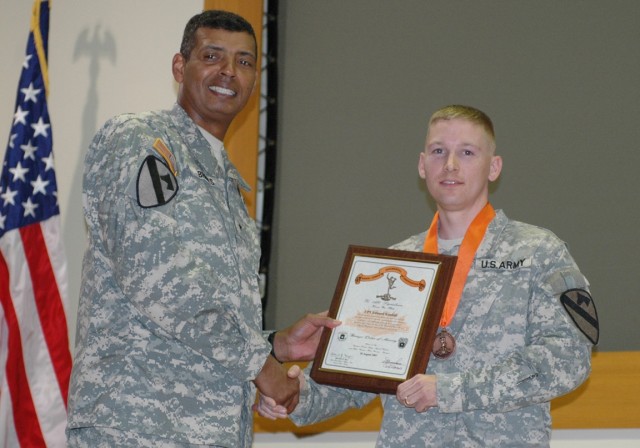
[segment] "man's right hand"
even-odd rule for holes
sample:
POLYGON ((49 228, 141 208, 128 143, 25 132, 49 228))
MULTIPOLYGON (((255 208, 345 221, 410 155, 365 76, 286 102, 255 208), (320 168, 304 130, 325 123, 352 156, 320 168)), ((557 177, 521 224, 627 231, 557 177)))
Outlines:
POLYGON ((266 361, 262 369, 254 381, 254 382, 261 394, 271 398, 279 405, 285 407, 288 413, 292 413, 298 403, 299 399, 300 384, 297 376, 292 378, 288 376, 286 368, 271 356, 268 356, 266 361))
MULTIPOLYGON (((277 404, 273 398, 260 393, 258 403, 253 405, 253 410, 257 412, 261 416, 273 420, 287 418, 288 414, 287 409, 283 406, 277 404)), ((288 370, 287 374, 289 378, 298 378, 300 382, 300 389, 302 390, 305 385, 305 378, 301 369, 298 365, 294 365, 288 370)))

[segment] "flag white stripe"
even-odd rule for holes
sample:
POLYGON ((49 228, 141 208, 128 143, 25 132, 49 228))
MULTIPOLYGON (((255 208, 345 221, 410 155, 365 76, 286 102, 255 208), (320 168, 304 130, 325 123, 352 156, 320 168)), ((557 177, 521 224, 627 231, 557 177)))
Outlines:
POLYGON ((65 320, 69 323, 69 290, 67 282, 67 258, 60 237, 62 234, 62 221, 59 215, 55 215, 40 224, 47 248, 51 262, 51 267, 53 270, 53 274, 56 278, 56 282, 64 310, 65 320))
POLYGON ((67 278, 67 265, 65 251, 60 236, 62 234, 61 227, 61 222, 60 215, 56 215, 40 223, 47 248, 48 254, 56 281, 63 308, 65 312, 65 318, 68 317, 69 300, 67 278))
MULTIPOLYGON (((4 448, 14 447, 18 447, 19 443, 13 422, 13 418, 12 405, 7 383, 3 379, 0 389, 0 446, 4 448)), ((3 338, 3 342, 5 345, 1 350, 6 350, 6 333, 3 338)), ((7 359, 3 358, 2 363, 3 367, 7 359)))

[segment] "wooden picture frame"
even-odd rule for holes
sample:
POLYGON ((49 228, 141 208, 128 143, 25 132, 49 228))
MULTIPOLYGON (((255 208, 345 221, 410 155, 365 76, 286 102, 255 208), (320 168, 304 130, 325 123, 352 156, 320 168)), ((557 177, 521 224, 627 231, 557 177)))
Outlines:
POLYGON ((341 326, 323 332, 311 371, 311 378, 319 383, 372 392, 393 394, 400 383, 419 373, 425 373, 453 274, 457 257, 442 255, 353 245, 348 248, 329 312, 330 316, 343 322, 341 326))

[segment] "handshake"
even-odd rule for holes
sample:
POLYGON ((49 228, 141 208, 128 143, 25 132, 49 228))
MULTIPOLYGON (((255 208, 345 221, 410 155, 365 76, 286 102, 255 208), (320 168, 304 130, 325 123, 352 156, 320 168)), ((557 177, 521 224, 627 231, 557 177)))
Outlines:
POLYGON ((314 357, 319 343, 323 328, 336 328, 341 322, 327 316, 327 311, 319 314, 308 314, 291 326, 275 333, 272 352, 275 356, 269 356, 262 369, 254 381, 260 393, 260 399, 258 404, 254 405, 254 410, 263 416, 272 419, 283 414, 282 418, 293 411, 298 404, 300 391, 304 384, 304 376, 299 366, 293 366, 288 370, 280 362, 303 361, 311 361, 314 357))
MULTIPOLYGON (((259 400, 253 405, 253 410, 263 417, 273 420, 280 418, 285 418, 294 411, 299 402, 300 392, 305 386, 305 377, 299 365, 293 365, 287 370, 280 362, 309 361, 314 358, 323 328, 336 328, 341 322, 328 317, 326 312, 319 314, 309 314, 305 316, 289 328, 276 332, 273 344, 273 352, 276 356, 269 356, 258 376, 254 381, 259 391, 259 400)), ((422 413, 433 407, 437 406, 437 380, 435 375, 418 374, 399 384, 396 391, 396 399, 403 407, 412 408, 417 412, 422 413)))

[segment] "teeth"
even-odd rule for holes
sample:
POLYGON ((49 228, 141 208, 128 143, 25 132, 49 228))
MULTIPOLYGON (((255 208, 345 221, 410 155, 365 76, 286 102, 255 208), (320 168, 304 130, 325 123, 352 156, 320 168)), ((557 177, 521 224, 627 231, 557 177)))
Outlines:
POLYGON ((234 91, 229 89, 217 86, 212 86, 208 88, 214 92, 224 95, 230 96, 234 96, 237 94, 234 91))

